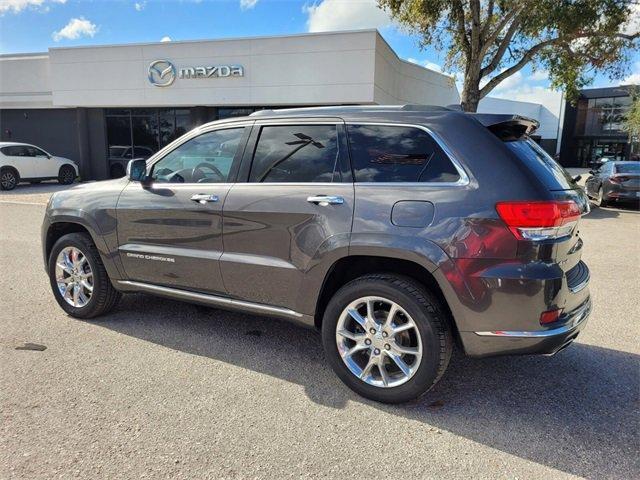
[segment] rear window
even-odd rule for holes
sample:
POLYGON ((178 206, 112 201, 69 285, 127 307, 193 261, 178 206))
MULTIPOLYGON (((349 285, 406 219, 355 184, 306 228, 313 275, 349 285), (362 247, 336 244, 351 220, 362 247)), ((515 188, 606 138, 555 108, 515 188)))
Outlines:
POLYGON ((640 163, 629 163, 625 164, 616 164, 615 169, 616 167, 616 173, 629 173, 627 174, 636 173, 640 173, 640 163))
POLYGON ((550 156, 535 142, 528 138, 523 138, 519 140, 505 142, 506 147, 519 158, 549 190, 569 190, 578 188, 571 175, 550 156))
POLYGON ((349 144, 356 182, 456 182, 460 178, 457 170, 446 155, 428 133, 418 128, 398 126, 360 125, 348 125, 349 144))

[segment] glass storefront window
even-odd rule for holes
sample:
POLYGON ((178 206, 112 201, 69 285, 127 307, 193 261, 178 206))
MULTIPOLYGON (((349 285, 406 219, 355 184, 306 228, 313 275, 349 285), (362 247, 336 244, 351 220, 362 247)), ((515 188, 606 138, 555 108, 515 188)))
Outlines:
POLYGON ((254 112, 257 109, 253 108, 218 108, 218 118, 221 119, 236 117, 247 116, 254 112))
POLYGON ((132 127, 134 151, 133 154, 134 157, 149 157, 159 149, 158 144, 158 122, 157 115, 147 115, 143 116, 132 116, 132 127))
POLYGON ((627 112, 630 107, 631 101, 631 97, 602 97, 579 102, 575 134, 581 136, 618 135, 623 134, 623 130, 627 112))
POLYGON ((109 159, 115 159, 132 158, 126 155, 130 153, 132 145, 130 118, 129 116, 107 116, 106 119, 108 146, 108 155, 109 159))
POLYGON ((133 158, 146 158, 193 128, 191 121, 191 111, 187 108, 141 108, 137 109, 111 109, 105 110, 109 166, 111 177, 124 176, 126 163, 133 158))

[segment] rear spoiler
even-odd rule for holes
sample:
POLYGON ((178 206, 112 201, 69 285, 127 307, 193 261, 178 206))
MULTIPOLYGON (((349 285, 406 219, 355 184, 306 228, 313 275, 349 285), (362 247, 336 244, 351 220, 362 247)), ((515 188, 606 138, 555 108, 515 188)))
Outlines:
POLYGON ((530 135, 539 128, 539 121, 519 115, 505 114, 477 114, 469 114, 486 127, 499 138, 504 141, 510 141, 517 140, 525 135, 530 135))

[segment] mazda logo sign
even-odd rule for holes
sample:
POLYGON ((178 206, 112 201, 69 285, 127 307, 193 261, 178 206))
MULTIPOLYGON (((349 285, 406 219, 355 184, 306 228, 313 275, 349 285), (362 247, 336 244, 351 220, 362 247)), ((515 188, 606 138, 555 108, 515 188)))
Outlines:
POLYGON ((155 60, 148 66, 148 79, 151 84, 158 87, 166 87, 171 85, 175 81, 176 75, 176 69, 172 63, 167 60, 155 60))

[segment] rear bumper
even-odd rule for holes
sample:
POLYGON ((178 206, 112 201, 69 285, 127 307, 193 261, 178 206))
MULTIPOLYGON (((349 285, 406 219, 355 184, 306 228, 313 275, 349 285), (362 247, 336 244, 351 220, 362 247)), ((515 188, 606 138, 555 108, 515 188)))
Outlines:
POLYGON ((591 300, 587 296, 587 300, 578 307, 562 316, 557 326, 546 329, 522 331, 504 331, 500 330, 492 331, 460 332, 461 338, 468 356, 479 357, 505 355, 540 354, 553 355, 573 342, 584 326, 591 311, 591 300))

